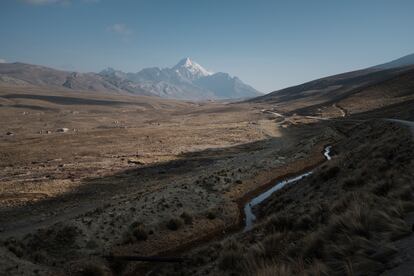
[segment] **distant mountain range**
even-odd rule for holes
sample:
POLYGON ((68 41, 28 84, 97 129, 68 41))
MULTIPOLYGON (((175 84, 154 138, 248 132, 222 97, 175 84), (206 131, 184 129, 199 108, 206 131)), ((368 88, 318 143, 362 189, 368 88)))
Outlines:
POLYGON ((99 91, 113 93, 126 93, 142 95, 156 96, 166 98, 186 100, 238 99, 247 98, 262 95, 256 89, 244 83, 236 77, 232 77, 226 73, 213 73, 205 69, 200 65, 188 58, 184 58, 176 65, 171 68, 146 68, 136 73, 128 73, 110 68, 105 69, 99 73, 82 73, 62 71, 42 66, 19 63, 4 63, 0 64, 0 84, 17 85, 36 85, 57 87, 78 90, 99 91))
POLYGON ((240 79, 221 72, 215 73, 211 72, 189 58, 185 58, 171 68, 161 68, 155 67, 143 69, 137 73, 125 72, 109 68, 97 73, 83 73, 62 71, 42 66, 19 63, 0 63, 0 84, 15 85, 29 85, 44 86, 74 90, 95 91, 106 93, 142 95, 184 100, 249 99, 256 102, 290 102, 306 98, 313 102, 322 104, 328 99, 344 97, 356 89, 368 86, 397 76, 406 68, 414 65, 414 53, 386 63, 360 70, 332 76, 316 80, 299 85, 280 90, 264 95, 252 87, 244 83, 240 79))
POLYGON ((189 58, 185 58, 172 68, 160 68, 156 67, 144 69, 136 73, 127 73, 108 68, 98 74, 106 79, 112 80, 119 79, 131 81, 139 88, 161 97, 179 99, 203 100, 204 99, 229 99, 255 97, 262 94, 254 88, 244 83, 236 77, 232 77, 226 73, 212 73, 205 69, 200 65, 189 58))

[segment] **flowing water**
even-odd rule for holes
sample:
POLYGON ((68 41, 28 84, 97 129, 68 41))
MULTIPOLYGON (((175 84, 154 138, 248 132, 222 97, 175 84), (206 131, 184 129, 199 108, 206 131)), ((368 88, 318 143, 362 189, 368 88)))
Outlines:
MULTIPOLYGON (((252 199, 247 203, 244 208, 245 218, 245 226, 244 231, 248 231, 251 230, 256 219, 256 217, 253 212, 253 207, 261 203, 268 198, 275 192, 283 187, 288 184, 296 182, 312 174, 313 170, 308 171, 297 176, 292 177, 288 179, 276 182, 274 186, 257 196, 252 199)), ((323 153, 327 160, 331 160, 331 146, 326 146, 323 153)))

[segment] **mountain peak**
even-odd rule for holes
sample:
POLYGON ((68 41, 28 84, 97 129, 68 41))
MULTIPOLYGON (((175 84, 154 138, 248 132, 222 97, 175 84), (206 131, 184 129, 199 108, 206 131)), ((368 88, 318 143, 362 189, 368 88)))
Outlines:
POLYGON ((210 72, 197 63, 193 61, 188 57, 181 59, 172 69, 179 73, 184 77, 190 79, 199 79, 197 78, 208 76, 213 74, 214 73, 210 72))
POLYGON ((184 57, 186 58, 181 59, 176 66, 176 67, 179 66, 189 67, 193 65, 193 64, 192 60, 188 57, 184 57))

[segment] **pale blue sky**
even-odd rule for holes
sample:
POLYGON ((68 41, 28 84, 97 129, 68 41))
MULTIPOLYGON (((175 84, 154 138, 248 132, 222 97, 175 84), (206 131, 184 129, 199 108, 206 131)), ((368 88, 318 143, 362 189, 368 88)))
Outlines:
POLYGON ((324 76, 378 64, 414 52, 414 1, 392 0, 301 0, 272 1, 259 0, 95 0, 0 0, 0 58, 10 62, 17 61, 45 65, 68 70, 97 71, 109 66, 126 71, 137 71, 145 67, 157 66, 164 67, 171 66, 187 55, 210 70, 227 72, 240 78, 263 92, 268 92, 324 76))

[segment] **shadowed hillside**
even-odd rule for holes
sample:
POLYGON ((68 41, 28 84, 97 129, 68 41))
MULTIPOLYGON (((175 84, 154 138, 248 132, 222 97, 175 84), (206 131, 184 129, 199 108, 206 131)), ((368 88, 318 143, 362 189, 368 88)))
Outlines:
POLYGON ((344 108, 346 113, 358 113, 410 100, 414 98, 413 82, 414 72, 414 66, 383 70, 372 68, 333 76, 313 81, 300 85, 281 90, 250 100, 250 102, 270 104, 278 110, 289 114, 296 113, 307 115, 323 114, 333 108, 344 108))

